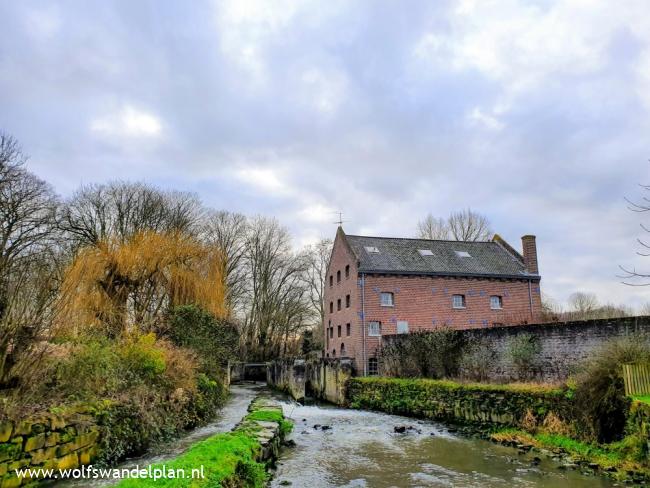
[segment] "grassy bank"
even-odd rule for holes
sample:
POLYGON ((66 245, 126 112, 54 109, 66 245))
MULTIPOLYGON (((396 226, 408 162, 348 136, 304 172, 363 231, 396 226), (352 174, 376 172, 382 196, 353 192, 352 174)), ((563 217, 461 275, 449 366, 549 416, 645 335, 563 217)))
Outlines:
POLYGON ((187 452, 172 460, 151 467, 152 471, 165 469, 169 474, 170 470, 184 472, 189 477, 193 470, 201 470, 202 478, 130 479, 122 481, 118 486, 123 488, 158 487, 235 487, 260 488, 264 486, 267 480, 267 465, 274 462, 281 441, 292 428, 291 422, 285 420, 280 407, 262 400, 256 400, 251 404, 250 411, 232 432, 215 435, 191 447, 187 452))
POLYGON ((533 433, 514 429, 504 429, 491 434, 490 439, 503 444, 526 449, 532 449, 564 462, 564 467, 575 469, 599 471, 620 480, 644 481, 650 477, 650 471, 648 467, 646 457, 643 452, 643 444, 648 441, 633 435, 628 435, 621 441, 609 444, 589 444, 560 434, 551 434, 541 431, 533 433))

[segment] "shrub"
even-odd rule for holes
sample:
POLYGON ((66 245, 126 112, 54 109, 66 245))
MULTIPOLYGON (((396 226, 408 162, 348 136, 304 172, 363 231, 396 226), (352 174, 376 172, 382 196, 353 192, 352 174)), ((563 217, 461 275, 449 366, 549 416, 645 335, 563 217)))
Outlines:
POLYGON ((650 361, 650 347, 646 337, 631 336, 626 338, 612 340, 605 344, 590 360, 583 364, 581 372, 576 377, 575 401, 577 414, 582 418, 580 435, 589 440, 603 442, 609 442, 620 439, 623 433, 630 401, 625 395, 623 378, 621 372, 621 364, 644 362, 650 361))
POLYGON ((461 357, 459 365, 465 377, 474 381, 484 381, 488 380, 488 375, 490 367, 494 360, 495 353, 492 346, 491 342, 486 339, 483 338, 474 340, 467 345, 461 357))
POLYGON ((514 367, 519 380, 530 378, 533 374, 532 369, 536 363, 538 355, 541 349, 539 342, 536 336, 527 333, 523 333, 509 338, 506 348, 507 354, 514 367))
POLYGON ((135 334, 130 336, 118 346, 118 353, 120 358, 123 371, 131 383, 135 383, 141 380, 147 382, 159 380, 166 369, 165 356, 164 351, 157 346, 156 341, 156 336, 152 333, 143 335, 135 334))
POLYGON ((436 379, 456 376, 459 368, 459 359, 465 343, 464 338, 460 332, 447 328, 440 328, 427 332, 418 332, 400 337, 394 342, 382 348, 379 359, 382 374, 390 376, 412 377, 418 376, 436 379))
POLYGON ((195 305, 185 305, 174 308, 171 314, 169 336, 172 342, 176 345, 192 349, 199 357, 202 371, 213 377, 220 375, 223 367, 229 359, 234 359, 238 345, 238 335, 234 326, 222 320, 218 320, 215 316, 195 305))
POLYGON ((107 396, 126 387, 126 381, 122 373, 122 369, 117 351, 108 340, 95 339, 83 344, 75 344, 68 352, 67 356, 58 360, 56 366, 53 391, 71 399, 82 399, 107 396))

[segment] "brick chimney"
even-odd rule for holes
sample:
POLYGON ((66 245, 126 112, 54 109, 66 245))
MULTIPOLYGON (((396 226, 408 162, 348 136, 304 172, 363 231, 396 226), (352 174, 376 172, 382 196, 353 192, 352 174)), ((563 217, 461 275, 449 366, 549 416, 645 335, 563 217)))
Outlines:
POLYGON ((528 272, 532 274, 539 274, 538 261, 537 255, 536 240, 536 236, 532 235, 526 235, 521 238, 522 242, 524 262, 525 267, 528 272))

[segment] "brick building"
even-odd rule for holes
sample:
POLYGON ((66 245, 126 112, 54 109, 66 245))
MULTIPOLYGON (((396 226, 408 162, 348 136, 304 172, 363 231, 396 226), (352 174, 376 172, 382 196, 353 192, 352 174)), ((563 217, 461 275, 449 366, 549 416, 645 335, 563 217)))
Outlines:
POLYGON ((462 329, 533 323, 542 309, 535 236, 522 236, 523 255, 498 236, 488 242, 470 242, 374 237, 346 235, 340 226, 336 235, 328 271, 324 297, 325 305, 325 357, 352 357, 359 373, 374 374, 377 369, 377 349, 381 346, 381 335, 398 334, 443 327, 462 329))

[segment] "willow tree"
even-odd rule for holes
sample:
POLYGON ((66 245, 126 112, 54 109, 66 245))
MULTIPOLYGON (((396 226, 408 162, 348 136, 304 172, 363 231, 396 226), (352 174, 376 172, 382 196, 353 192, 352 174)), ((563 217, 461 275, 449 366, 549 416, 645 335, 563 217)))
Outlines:
POLYGON ((206 245, 193 238, 181 233, 168 234, 145 231, 136 234, 126 241, 121 238, 105 239, 79 250, 75 258, 65 274, 61 296, 62 326, 69 330, 76 331, 90 327, 99 329, 111 337, 115 337, 128 330, 138 328, 146 331, 159 329, 164 323, 165 314, 174 306, 194 303, 219 318, 227 316, 229 312, 226 299, 225 260, 220 249, 206 245))

